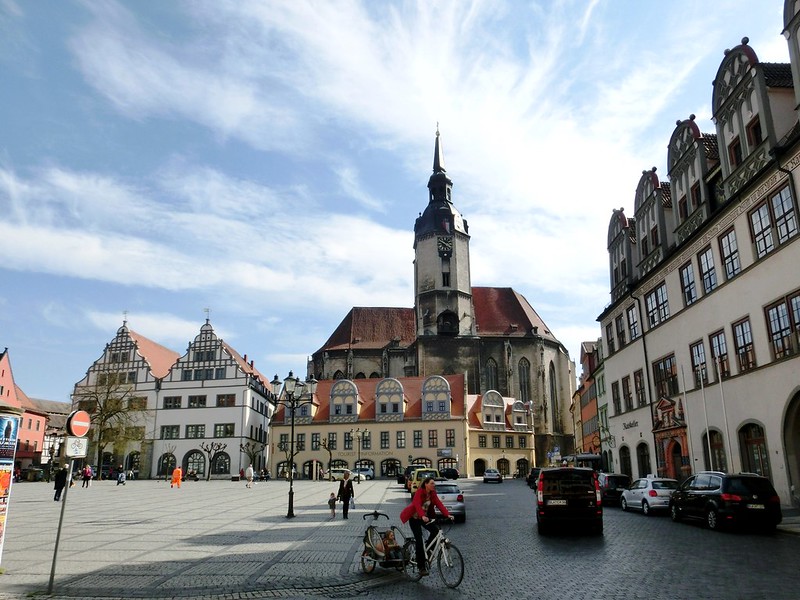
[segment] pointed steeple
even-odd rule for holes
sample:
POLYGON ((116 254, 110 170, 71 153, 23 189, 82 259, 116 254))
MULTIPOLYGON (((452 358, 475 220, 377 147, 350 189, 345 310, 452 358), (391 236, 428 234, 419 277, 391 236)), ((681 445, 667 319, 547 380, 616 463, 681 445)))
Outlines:
POLYGON ((444 158, 442 149, 441 145, 439 128, 437 122, 437 128, 436 132, 435 145, 433 167, 433 174, 442 173, 447 173, 444 164, 444 158))

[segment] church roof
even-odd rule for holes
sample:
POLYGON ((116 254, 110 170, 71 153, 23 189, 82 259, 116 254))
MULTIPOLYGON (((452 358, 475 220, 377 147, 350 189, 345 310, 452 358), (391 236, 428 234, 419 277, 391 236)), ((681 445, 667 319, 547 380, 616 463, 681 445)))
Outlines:
POLYGON ((472 293, 479 336, 496 336, 523 337, 532 333, 535 327, 537 334, 547 339, 558 341, 524 296, 516 292, 511 288, 483 287, 472 287, 472 293))
POLYGON ((151 371, 154 377, 159 379, 165 377, 176 361, 180 358, 179 354, 167 348, 132 330, 128 330, 130 337, 136 344, 138 352, 150 366, 151 371))
POLYGON ((409 308, 363 307, 353 307, 320 350, 337 350, 350 348, 367 349, 382 349, 396 339, 401 347, 410 345, 415 340, 415 327, 414 310, 409 308))

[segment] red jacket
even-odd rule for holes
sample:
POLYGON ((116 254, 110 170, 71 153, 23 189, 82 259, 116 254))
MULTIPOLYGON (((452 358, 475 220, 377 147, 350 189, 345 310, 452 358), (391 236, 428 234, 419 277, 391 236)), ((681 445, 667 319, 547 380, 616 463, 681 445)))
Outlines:
POLYGON ((442 514, 446 517, 450 516, 446 508, 438 497, 435 491, 430 493, 430 502, 426 515, 424 504, 427 499, 426 497, 427 493, 423 487, 419 487, 415 493, 412 502, 400 513, 400 519, 402 523, 406 523, 415 515, 420 518, 426 516, 431 519, 435 517, 434 506, 438 507, 442 514))

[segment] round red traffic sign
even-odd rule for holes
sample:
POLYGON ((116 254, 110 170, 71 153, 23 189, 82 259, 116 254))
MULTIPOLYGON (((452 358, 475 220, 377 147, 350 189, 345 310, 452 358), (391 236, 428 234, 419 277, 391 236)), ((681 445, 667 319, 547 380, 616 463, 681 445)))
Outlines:
POLYGON ((72 411, 67 420, 66 425, 68 434, 77 437, 83 437, 88 433, 91 423, 91 418, 88 412, 82 410, 72 411))

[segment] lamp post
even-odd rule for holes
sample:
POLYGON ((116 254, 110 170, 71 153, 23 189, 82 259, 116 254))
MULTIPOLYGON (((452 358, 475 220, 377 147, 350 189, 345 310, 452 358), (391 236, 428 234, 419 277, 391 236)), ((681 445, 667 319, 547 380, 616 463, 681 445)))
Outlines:
POLYGON ((316 389, 317 382, 312 376, 303 382, 294 376, 291 370, 288 375, 283 381, 283 386, 281 391, 281 383, 276 374, 271 384, 275 395, 275 404, 284 406, 290 413, 290 445, 288 470, 289 478, 289 492, 287 518, 295 517, 293 509, 293 496, 294 463, 295 453, 294 447, 295 441, 295 415, 297 408, 311 403, 316 389), (304 396, 307 391, 308 396, 304 396))
MULTIPOLYGON (((350 431, 351 435, 355 436, 357 443, 357 452, 356 469, 361 468, 361 455, 362 439, 369 436, 369 431, 358 428, 354 430, 352 428, 350 431)), ((357 484, 360 484, 362 478, 362 474, 358 472, 357 484)))

